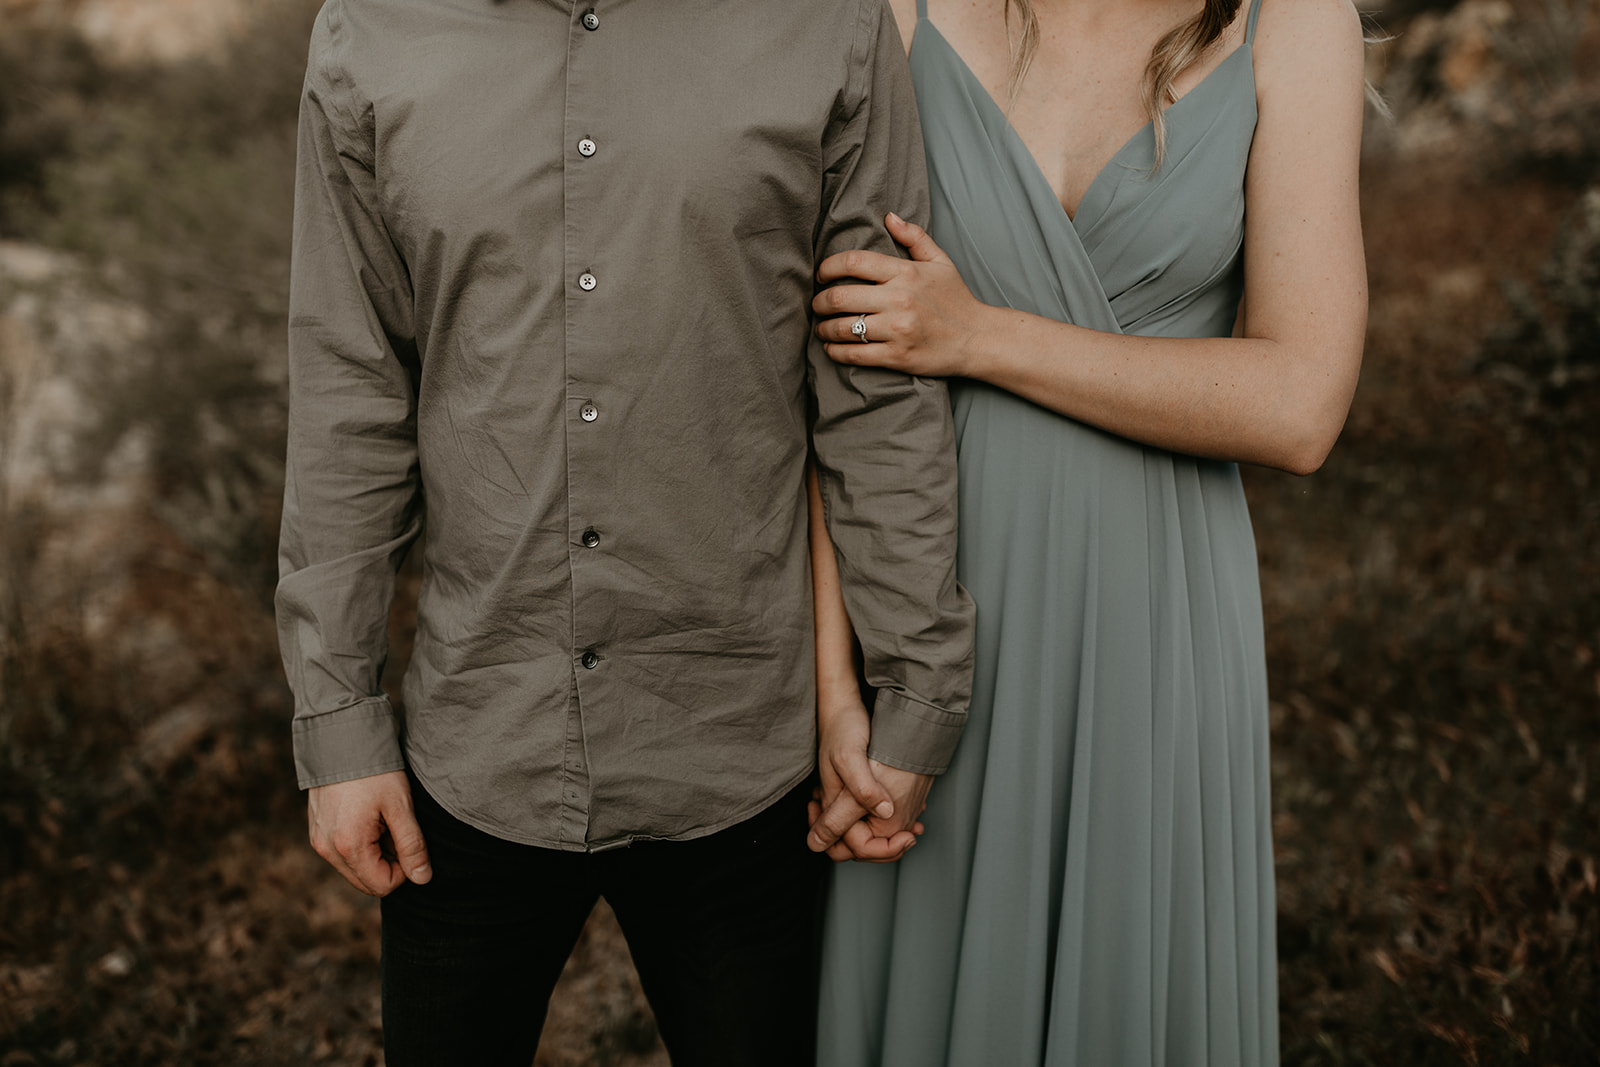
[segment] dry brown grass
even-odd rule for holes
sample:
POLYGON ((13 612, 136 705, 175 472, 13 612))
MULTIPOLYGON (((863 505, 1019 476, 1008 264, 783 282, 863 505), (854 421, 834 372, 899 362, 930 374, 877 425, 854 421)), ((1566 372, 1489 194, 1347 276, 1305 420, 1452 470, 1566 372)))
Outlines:
POLYGON ((1580 392, 1560 418, 1525 411, 1518 393, 1476 372, 1478 348, 1507 313, 1499 284, 1507 277, 1534 278, 1574 190, 1529 177, 1491 184, 1448 165, 1370 170, 1364 179, 1373 309, 1364 377, 1345 437, 1324 471, 1306 482, 1254 471, 1249 480, 1262 555, 1274 708, 1274 773, 1285 1062, 1590 1064, 1600 1053, 1600 1022, 1592 1008, 1600 988, 1600 909, 1596 883, 1600 705, 1600 498, 1594 482, 1600 395, 1580 392))

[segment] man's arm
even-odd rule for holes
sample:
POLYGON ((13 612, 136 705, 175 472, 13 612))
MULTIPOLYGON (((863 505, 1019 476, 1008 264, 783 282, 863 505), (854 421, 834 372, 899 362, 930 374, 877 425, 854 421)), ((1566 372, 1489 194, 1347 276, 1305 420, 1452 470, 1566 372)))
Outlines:
POLYGON ((377 209, 369 117, 356 106, 338 59, 338 6, 330 3, 317 22, 301 107, 290 298, 288 451, 276 605, 281 649, 294 700, 294 751, 299 785, 312 791, 309 808, 312 844, 358 888, 382 896, 407 876, 426 881, 426 854, 411 809, 395 713, 378 682, 387 653, 387 624, 396 568, 421 528, 421 501, 416 439, 416 358, 409 277, 377 209))
MULTIPOLYGON (((956 497, 953 422, 944 383, 832 362, 814 337, 809 360, 819 413, 812 432, 821 492, 848 613, 864 652, 867 680, 879 689, 873 714, 870 755, 884 765, 917 775, 936 775, 946 768, 965 721, 971 681, 973 607, 955 580, 956 497)), ((824 217, 818 231, 817 261, 839 250, 866 248, 893 254, 896 248, 880 222, 890 209, 925 223, 927 212, 925 165, 909 72, 891 12, 880 0, 863 0, 852 83, 826 143, 824 217)), ((921 809, 910 778, 895 801, 897 822, 908 827, 921 809)))

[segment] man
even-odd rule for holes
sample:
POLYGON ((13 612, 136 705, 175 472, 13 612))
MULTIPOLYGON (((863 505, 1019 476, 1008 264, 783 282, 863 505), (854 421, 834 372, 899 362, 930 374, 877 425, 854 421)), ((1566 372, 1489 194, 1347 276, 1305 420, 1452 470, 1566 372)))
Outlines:
MULTIPOLYGON (((810 333, 814 264, 841 248, 893 246, 876 221, 890 208, 921 218, 926 206, 921 146, 901 43, 882 0, 645 3, 632 0, 329 0, 316 24, 302 108, 290 335, 291 413, 278 612, 286 668, 296 696, 295 755, 316 849, 360 889, 384 897, 383 988, 388 1063, 530 1063, 549 992, 596 897, 605 895, 622 924, 669 1051, 679 1063, 810 1063, 811 943, 821 869, 806 845, 806 802, 814 757, 812 634, 804 478, 809 420, 843 584, 877 697, 871 754, 885 765, 923 774, 943 769, 964 719, 970 672, 971 606, 954 582, 954 471, 949 403, 938 384, 829 362, 810 333), (427 530, 418 632, 399 717, 379 688, 395 568, 424 525, 427 530)), ((910 826, 915 775, 886 772, 887 795, 858 753, 841 769, 863 802, 910 826)))

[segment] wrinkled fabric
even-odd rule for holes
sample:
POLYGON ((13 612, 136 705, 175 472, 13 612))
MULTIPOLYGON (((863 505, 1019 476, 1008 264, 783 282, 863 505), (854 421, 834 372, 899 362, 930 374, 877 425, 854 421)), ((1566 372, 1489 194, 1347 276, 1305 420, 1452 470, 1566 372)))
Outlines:
POLYGON ((849 608, 877 686, 878 757, 911 769, 942 770, 964 720, 970 685, 972 607, 954 580, 955 497, 952 414, 943 384, 830 362, 810 333, 815 264, 843 248, 894 249, 880 222, 888 210, 926 217, 926 184, 913 96, 897 31, 881 0, 575 4, 537 0, 329 0, 315 25, 301 115, 290 326, 290 421, 278 612, 302 788, 409 767, 454 816, 502 838, 569 851, 705 835, 752 815, 801 780, 814 764, 814 669, 804 470, 811 436, 849 608), (399 718, 379 687, 395 569, 426 525, 417 635, 399 718))

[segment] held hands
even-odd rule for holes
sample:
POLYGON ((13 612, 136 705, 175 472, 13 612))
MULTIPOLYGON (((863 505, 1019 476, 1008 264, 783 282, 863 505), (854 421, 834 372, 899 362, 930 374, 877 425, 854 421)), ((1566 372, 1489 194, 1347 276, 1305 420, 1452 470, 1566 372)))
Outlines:
POLYGON ((878 366, 921 376, 972 376, 973 343, 981 334, 980 319, 990 310, 973 297, 954 265, 924 230, 892 213, 885 218, 889 234, 911 254, 911 261, 860 249, 839 253, 824 259, 817 272, 818 281, 824 285, 850 278, 874 284, 842 284, 821 290, 813 299, 813 310, 822 318, 815 329, 829 357, 837 362, 878 366), (865 313, 866 344, 851 330, 865 313))
POLYGON ((432 879, 424 838, 414 816, 408 781, 403 770, 316 787, 309 790, 308 811, 311 846, 357 889, 372 896, 384 897, 407 880, 420 884, 432 879))
POLYGON ((901 858, 924 829, 918 818, 924 809, 932 777, 903 771, 866 757, 871 721, 858 698, 846 705, 819 714, 819 767, 821 785, 817 798, 810 803, 811 827, 807 843, 813 851, 825 852, 836 862, 852 859, 873 862, 892 862, 901 858))

